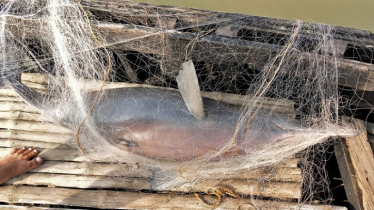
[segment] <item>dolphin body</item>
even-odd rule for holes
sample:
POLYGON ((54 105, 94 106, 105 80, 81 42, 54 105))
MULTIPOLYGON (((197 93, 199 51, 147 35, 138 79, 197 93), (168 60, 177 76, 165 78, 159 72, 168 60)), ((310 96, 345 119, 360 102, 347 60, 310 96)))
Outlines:
MULTIPOLYGON (((146 88, 122 88, 104 90, 91 115, 97 128, 110 143, 121 149, 154 159, 175 160, 191 160, 209 153, 221 151, 228 144, 233 141, 234 134, 241 111, 240 107, 206 98, 202 98, 206 115, 205 119, 199 120, 190 114, 179 92, 175 91, 146 88)), ((276 114, 267 114, 263 115, 256 115, 251 122, 249 128, 246 132, 240 126, 236 138, 235 147, 231 147, 231 152, 235 150, 241 154, 249 153, 265 146, 274 144, 279 141, 294 136, 296 132, 300 132, 301 124, 298 120, 289 120, 286 115, 276 114), (282 123, 280 127, 278 122, 282 123)), ((22 84, 19 74, 9 79, 11 86, 25 101, 37 109, 43 114, 57 121, 62 125, 67 127, 73 122, 77 110, 73 101, 56 99, 50 96, 37 92, 22 84)), ((92 92, 87 95, 87 107, 91 107, 97 92, 92 92)), ((230 149, 225 151, 230 153, 230 149)))

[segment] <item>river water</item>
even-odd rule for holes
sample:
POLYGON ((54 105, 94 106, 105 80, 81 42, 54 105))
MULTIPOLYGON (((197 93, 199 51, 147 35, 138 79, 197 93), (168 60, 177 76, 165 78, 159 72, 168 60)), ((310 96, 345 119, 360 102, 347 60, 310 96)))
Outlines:
POLYGON ((309 21, 360 29, 365 29, 374 32, 374 0, 139 0, 137 1, 156 4, 176 6, 191 7, 200 9, 220 11, 253 15, 264 16, 283 19, 309 21))

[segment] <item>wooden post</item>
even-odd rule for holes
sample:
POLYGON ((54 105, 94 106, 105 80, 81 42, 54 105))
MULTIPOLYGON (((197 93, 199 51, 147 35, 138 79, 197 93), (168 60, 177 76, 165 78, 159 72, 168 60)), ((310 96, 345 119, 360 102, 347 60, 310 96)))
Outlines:
MULTIPOLYGON (((345 173, 349 172, 349 174, 343 174, 348 179, 345 179, 346 190, 352 190, 351 192, 347 192, 348 199, 354 197, 350 195, 354 194, 355 199, 350 201, 356 209, 362 209, 369 210, 374 209, 374 157, 373 152, 368 141, 367 133, 363 121, 354 118, 350 120, 359 133, 357 136, 351 137, 346 138, 345 144, 342 143, 343 150, 339 152, 341 153, 343 152, 345 160, 348 164, 347 170, 345 173), (353 182, 350 185, 349 182, 353 182)), ((337 154, 338 162, 343 160, 339 160, 339 156, 337 154)), ((341 168, 341 164, 339 163, 339 167, 341 168)))

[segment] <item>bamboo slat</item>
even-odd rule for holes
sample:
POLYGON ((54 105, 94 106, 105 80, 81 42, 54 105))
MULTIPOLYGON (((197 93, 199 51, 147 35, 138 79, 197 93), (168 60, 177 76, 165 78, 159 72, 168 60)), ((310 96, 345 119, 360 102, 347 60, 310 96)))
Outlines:
MULTIPOLYGON (((210 209, 197 201, 192 195, 183 196, 170 194, 162 194, 127 192, 120 191, 98 190, 88 190, 57 188, 34 187, 26 186, 4 186, 0 188, 0 202, 13 203, 19 203, 56 204, 66 206, 78 206, 94 208, 117 209, 197 209, 210 209)), ((283 209, 294 210, 347 210, 343 207, 322 205, 307 205, 270 201, 264 201, 252 199, 235 199, 227 197, 218 208, 231 210, 244 209, 255 209, 260 209, 279 210, 283 209)))

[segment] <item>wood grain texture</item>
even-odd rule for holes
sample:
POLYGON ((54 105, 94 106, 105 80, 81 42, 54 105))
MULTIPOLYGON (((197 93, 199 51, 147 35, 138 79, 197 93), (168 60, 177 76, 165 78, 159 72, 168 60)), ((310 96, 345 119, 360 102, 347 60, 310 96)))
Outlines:
POLYGON ((356 119, 351 119, 351 121, 359 132, 358 136, 346 138, 346 141, 354 169, 355 169, 357 181, 358 185, 361 190, 362 194, 362 200, 363 206, 365 210, 369 210, 374 209, 374 157, 373 152, 369 143, 367 135, 365 126, 363 121, 356 119))
MULTIPOLYGON (((194 196, 190 195, 183 196, 171 194, 160 194, 144 193, 116 191, 102 190, 87 190, 60 188, 31 187, 25 186, 4 186, 0 188, 0 202, 13 203, 27 203, 50 204, 55 204, 67 206, 79 206, 95 208, 116 209, 203 209, 209 209, 198 201, 194 196)), ((217 208, 222 209, 230 209, 234 210, 241 209, 250 209, 254 206, 258 209, 280 210, 281 209, 304 210, 347 210, 343 207, 322 205, 306 205, 281 202, 254 200, 256 199, 234 199, 229 197, 224 199, 223 203, 217 208)))

